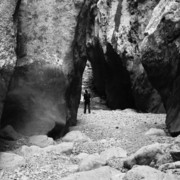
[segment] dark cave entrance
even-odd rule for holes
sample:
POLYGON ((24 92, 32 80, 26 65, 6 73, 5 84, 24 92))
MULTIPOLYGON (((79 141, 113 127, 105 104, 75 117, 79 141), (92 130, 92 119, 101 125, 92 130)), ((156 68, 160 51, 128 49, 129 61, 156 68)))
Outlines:
POLYGON ((88 58, 91 64, 92 68, 92 87, 99 97, 105 99, 106 103, 109 108, 113 110, 116 109, 122 109, 131 108, 135 109, 134 99, 132 94, 130 77, 129 73, 126 69, 125 65, 124 65, 122 60, 118 54, 114 51, 113 47, 109 44, 107 44, 107 50, 105 54, 104 53, 102 48, 98 41, 96 41, 95 46, 91 46, 87 48, 88 58))
POLYGON ((119 55, 114 51, 113 47, 109 44, 107 44, 106 61, 107 65, 106 82, 106 88, 107 102, 108 106, 112 109, 118 109, 135 108, 133 95, 132 94, 131 84, 129 72, 127 70, 125 66, 125 64, 123 64, 123 59, 121 59, 119 55))

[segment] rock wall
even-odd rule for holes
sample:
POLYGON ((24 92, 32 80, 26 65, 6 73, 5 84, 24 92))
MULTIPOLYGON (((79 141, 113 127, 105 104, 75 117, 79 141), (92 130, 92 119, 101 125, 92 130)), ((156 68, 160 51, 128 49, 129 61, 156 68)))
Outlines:
MULTIPOLYGON (((1 127, 10 124, 19 132, 26 135, 39 134, 47 134, 54 137, 62 135, 66 131, 68 126, 74 122, 76 122, 77 109, 80 96, 81 84, 81 74, 85 65, 80 63, 83 57, 75 58, 73 50, 77 24, 77 17, 83 4, 84 0, 70 1, 42 0, 37 1, 35 0, 29 1, 25 0, 21 0, 18 8, 16 18, 17 24, 17 62, 7 96, 1 120, 1 127)), ((9 55, 9 49, 7 53, 9 59, 5 60, 8 63, 13 65, 16 58, 14 51, 9 55), (12 55, 14 59, 11 59, 12 55)), ((15 46, 16 44, 13 42, 8 46, 15 46)), ((13 6, 9 5, 13 12, 13 6)), ((8 27, 12 29, 11 23, 8 27)), ((6 38, 12 41, 9 37, 11 34, 6 38)), ((6 25, 10 22, 7 20, 6 25)), ((10 15, 12 19, 12 12, 10 15)))
POLYGON ((100 95, 106 95, 108 106, 113 109, 122 108, 120 109, 130 108, 134 108, 140 111, 147 112, 164 112, 164 110, 161 99, 157 91, 152 86, 147 77, 147 75, 142 65, 141 61, 139 48, 144 36, 144 31, 148 23, 154 8, 157 4, 158 0, 147 1, 147 0, 140 1, 133 0, 100 0, 91 7, 91 18, 89 22, 89 29, 87 32, 87 51, 89 59, 92 64, 94 75, 95 86, 100 95))
POLYGON ((15 0, 2 0, 0 3, 0 116, 1 116, 8 89, 10 80, 13 73, 16 62, 16 55, 15 51, 16 45, 16 29, 14 17, 17 1, 15 0))
POLYGON ((76 124, 77 111, 80 99, 81 92, 82 76, 86 63, 87 59, 91 62, 93 73, 93 80, 97 91, 101 96, 106 97, 108 106, 112 109, 117 109, 134 108, 140 111, 157 113, 164 112, 164 105, 167 113, 167 118, 166 123, 172 134, 179 133, 179 88, 179 26, 179 1, 155 0, 74 0, 69 1, 45 0, 18 0, 20 1, 3 0, 0 4, 0 34, 1 38, 0 45, 0 86, 1 90, 0 97, 0 103, 1 127, 11 124, 17 131, 25 135, 40 134, 47 134, 52 137, 61 136, 67 131, 69 126, 76 124))
MULTIPOLYGON (((83 72, 85 68, 87 60, 86 43, 86 34, 88 25, 89 13, 91 5, 97 1, 98 0, 85 0, 79 14, 76 18, 77 24, 74 38, 72 47, 71 47, 73 51, 73 59, 74 69, 73 74, 69 75, 70 82, 68 88, 66 92, 66 95, 67 105, 71 113, 68 117, 67 124, 67 126, 75 125, 76 124, 77 110, 80 100, 81 96, 81 92, 82 80, 83 72)), ((76 0, 77 6, 79 7, 80 0, 76 0)))
POLYGON ((149 78, 155 88, 157 89, 161 96, 165 106, 167 113, 166 124, 169 130, 172 135, 176 135, 180 133, 180 80, 180 27, 180 2, 173 0, 169 1, 165 0, 161 0, 154 10, 151 18, 145 30, 145 37, 141 45, 142 59, 143 64, 147 72, 149 78))

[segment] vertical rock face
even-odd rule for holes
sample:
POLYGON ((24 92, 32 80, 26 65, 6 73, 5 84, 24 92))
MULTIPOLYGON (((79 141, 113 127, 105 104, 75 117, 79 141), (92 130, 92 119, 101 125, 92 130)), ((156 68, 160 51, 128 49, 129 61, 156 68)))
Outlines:
POLYGON ((148 25, 145 30, 146 37, 145 37, 141 46, 142 56, 142 61, 145 68, 147 72, 149 78, 153 85, 160 93, 166 109, 167 113, 166 123, 169 130, 172 135, 175 135, 180 133, 180 80, 180 18, 180 2, 173 0, 169 1, 165 0, 161 0, 154 10, 151 18, 148 25))
POLYGON ((17 0, 2 0, 0 3, 0 116, 1 116, 4 103, 8 88, 9 84, 16 62, 15 47, 16 49, 16 37, 15 39, 16 33, 16 28, 15 23, 13 17, 16 7, 17 0))
POLYGON ((99 94, 106 97, 108 106, 113 109, 122 108, 120 109, 131 108, 146 112, 163 112, 162 100, 167 113, 167 118, 166 122, 169 129, 172 134, 176 134, 180 133, 180 121, 178 120, 180 116, 180 84, 179 69, 180 47, 180 2, 173 0, 99 0, 72 0, 68 1, 62 0, 1 0, 0 5, 0 102, 1 127, 9 124, 13 126, 17 131, 26 135, 41 134, 47 134, 53 137, 62 135, 69 125, 75 125, 81 90, 82 76, 87 59, 91 62, 93 73, 94 83, 99 94))
POLYGON ((144 37, 144 31, 148 23, 154 8, 160 0, 155 0, 149 1, 145 0, 141 1, 131 0, 99 0, 96 4, 91 7, 91 16, 89 30, 87 33, 87 52, 93 68, 95 85, 101 95, 106 95, 108 105, 113 109, 120 108, 122 109, 132 107, 130 108, 135 108, 141 111, 150 112, 163 112, 163 106, 159 94, 152 86, 147 77, 147 75, 141 63, 139 47, 144 37))
POLYGON ((78 105, 78 98, 80 95, 80 84, 81 78, 79 75, 76 83, 73 78, 79 73, 78 61, 74 63, 73 54, 73 42, 75 34, 75 30, 77 25, 77 17, 84 0, 74 1, 44 0, 33 0, 29 1, 25 0, 21 0, 17 16, 18 20, 17 47, 17 63, 10 87, 7 97, 5 106, 2 117, 2 125, 10 124, 13 125, 16 130, 26 135, 39 134, 45 134, 49 133, 50 136, 54 136, 63 134, 64 127, 67 123, 65 122, 75 121, 78 105), (72 110, 70 104, 74 97, 76 101, 74 105, 72 110), (72 99, 71 96, 71 91, 73 90, 77 93, 72 99))

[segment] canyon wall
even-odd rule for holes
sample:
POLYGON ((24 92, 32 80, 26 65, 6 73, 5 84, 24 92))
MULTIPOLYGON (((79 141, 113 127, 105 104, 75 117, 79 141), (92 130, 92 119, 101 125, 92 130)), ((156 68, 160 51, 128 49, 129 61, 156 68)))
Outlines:
POLYGON ((17 3, 17 1, 15 0, 2 0, 0 4, 0 117, 2 114, 3 108, 7 93, 7 92, 16 63, 16 55, 15 51, 16 45, 16 33, 17 29, 14 22, 14 15, 17 3))
POLYGON ((154 10, 150 20, 145 30, 145 36, 143 41, 141 47, 142 62, 147 72, 150 81, 160 94, 164 103, 167 113, 166 123, 167 127, 172 135, 178 135, 180 132, 180 70, 180 1, 170 0, 172 1, 165 0, 161 0, 154 10))
POLYGON ((1 119, 1 128, 10 123, 18 132, 26 135, 41 134, 48 134, 50 136, 61 136, 67 129, 68 125, 75 124, 81 89, 81 77, 86 60, 79 57, 75 59, 73 49, 77 23, 77 17, 83 4, 83 0, 73 1, 40 0, 38 1, 34 0, 30 1, 24 0, 20 0, 17 5, 9 1, 1 4, 0 8, 2 12, 1 20, 4 24, 5 28, 1 30, 5 36, 2 42, 1 49, 2 53, 6 53, 2 58, 5 63, 1 63, 5 72, 7 68, 7 73, 3 72, 3 77, 7 83, 2 84, 5 93, 2 96, 2 101, 6 94, 6 99, 1 119), (8 88, 9 77, 11 77, 11 81, 8 88), (80 61, 85 61, 84 63, 80 63, 80 61), (12 76, 13 67, 14 71, 12 76), (7 79, 5 76, 7 74, 7 79))
POLYGON ((176 135, 180 132, 179 113, 180 107, 179 96, 180 92, 179 81, 179 32, 180 28, 179 17, 179 1, 155 0, 74 0, 67 1, 49 0, 33 0, 29 1, 25 0, 3 0, 0 4, 0 30, 1 34, 0 49, 0 102, 1 128, 9 124, 11 125, 19 132, 26 135, 41 134, 47 134, 55 138, 63 135, 68 129, 68 127, 76 124, 77 112, 80 99, 82 79, 82 75, 86 64, 87 59, 91 62, 93 73, 93 80, 97 93, 101 96, 106 99, 107 105, 112 109, 118 109, 133 108, 141 112, 148 112, 161 113, 166 111, 167 115, 166 124, 172 135, 176 135))
POLYGON ((147 112, 156 112, 154 113, 164 112, 162 101, 157 91, 152 86, 148 79, 147 75, 141 62, 141 54, 139 48, 144 37, 144 31, 151 17, 153 10, 159 2, 158 0, 147 1, 147 0, 140 1, 134 0, 100 0, 91 7, 91 18, 89 21, 89 27, 87 33, 87 49, 88 57, 92 64, 94 77, 94 82, 98 93, 106 98, 108 106, 112 109, 117 109, 134 108, 140 111, 147 112))

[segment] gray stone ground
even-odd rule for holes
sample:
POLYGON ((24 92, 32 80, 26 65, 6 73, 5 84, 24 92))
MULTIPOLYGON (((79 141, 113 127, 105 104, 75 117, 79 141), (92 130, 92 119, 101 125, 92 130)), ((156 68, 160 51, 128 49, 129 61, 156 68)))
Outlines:
MULTIPOLYGON (((153 128, 161 129, 166 131, 164 122, 165 120, 165 115, 163 114, 138 113, 130 109, 112 111, 98 104, 94 104, 97 106, 93 105, 91 114, 83 114, 83 106, 81 105, 78 112, 78 121, 77 126, 71 127, 71 131, 79 131, 86 135, 83 137, 77 136, 80 140, 73 142, 61 142, 64 140, 60 139, 44 148, 40 148, 28 143, 27 137, 19 140, 15 143, 8 144, 7 141, 1 142, 1 151, 9 151, 10 153, 14 153, 23 157, 26 163, 16 165, 12 168, 1 168, 0 173, 0 180, 41 180, 43 179, 58 180, 69 175, 73 174, 78 171, 80 159, 90 154, 100 153, 105 150, 114 147, 119 147, 127 151, 128 156, 144 146, 152 144, 157 142, 162 143, 171 143, 175 139, 167 135, 165 136, 149 136, 144 134, 150 129, 153 128), (87 154, 81 154, 86 152, 87 154)), ((98 161, 90 164, 86 163, 87 168, 92 169, 96 166, 100 166, 103 164, 98 161)), ((114 161, 108 164, 112 167, 118 167, 119 161, 114 161)), ((124 174, 118 174, 118 177, 122 176, 124 174)))

